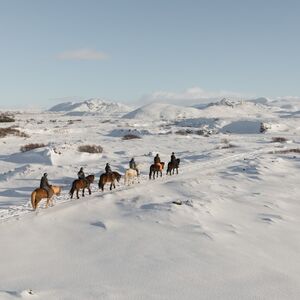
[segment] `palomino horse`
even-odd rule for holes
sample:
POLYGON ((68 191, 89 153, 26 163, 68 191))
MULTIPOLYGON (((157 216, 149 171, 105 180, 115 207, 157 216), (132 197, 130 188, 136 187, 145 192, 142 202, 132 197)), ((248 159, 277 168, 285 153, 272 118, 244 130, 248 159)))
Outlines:
POLYGON ((95 176, 93 175, 89 175, 86 177, 86 181, 82 179, 77 179, 73 181, 71 189, 69 193, 71 197, 72 200, 74 192, 76 189, 76 194, 78 200, 79 198, 79 190, 82 189, 82 197, 84 197, 84 191, 86 187, 91 195, 90 184, 93 183, 95 176))
POLYGON ((105 184, 110 182, 110 190, 112 190, 112 188, 115 188, 115 181, 116 179, 118 183, 119 182, 121 177, 121 173, 120 175, 119 173, 115 171, 110 173, 105 173, 101 174, 98 185, 99 189, 102 189, 103 192, 105 184))
POLYGON ((137 170, 133 169, 129 168, 131 169, 127 169, 124 176, 124 184, 126 185, 133 184, 136 178, 137 179, 139 183, 139 177, 138 177, 139 175, 137 170))
POLYGON ((178 170, 180 162, 180 159, 179 158, 177 159, 173 162, 170 161, 168 164, 167 170, 166 174, 168 175, 169 173, 170 175, 174 174, 175 170, 175 168, 178 175, 178 170))
MULTIPOLYGON (((48 196, 48 194, 46 190, 41 188, 38 188, 34 190, 31 195, 31 203, 34 210, 36 210, 38 207, 39 202, 43 199, 47 199, 46 206, 47 209, 49 205, 53 206, 52 195, 49 199, 48 196)), ((53 192, 54 195, 59 195, 61 191, 61 187, 57 186, 51 186, 51 188, 53 192)))
POLYGON ((161 163, 153 164, 150 166, 149 178, 150 180, 152 176, 154 180, 155 178, 155 173, 157 178, 158 177, 158 173, 160 173, 161 178, 162 176, 162 171, 164 168, 165 163, 163 162, 159 162, 161 163))

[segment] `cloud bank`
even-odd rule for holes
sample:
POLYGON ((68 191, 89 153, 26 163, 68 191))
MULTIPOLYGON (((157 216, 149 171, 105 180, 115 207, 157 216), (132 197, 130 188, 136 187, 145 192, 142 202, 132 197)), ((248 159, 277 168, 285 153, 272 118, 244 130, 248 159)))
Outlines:
POLYGON ((150 94, 144 96, 140 98, 139 102, 148 103, 155 102, 174 103, 172 104, 190 105, 215 101, 219 100, 223 98, 240 99, 244 99, 245 97, 249 97, 249 95, 245 95, 240 93, 229 91, 222 90, 220 91, 207 91, 199 87, 193 87, 180 92, 157 91, 150 94))
POLYGON ((90 49, 76 49, 78 50, 74 50, 63 52, 59 54, 58 54, 57 58, 61 60, 105 60, 109 57, 108 56, 107 54, 96 50, 90 49))

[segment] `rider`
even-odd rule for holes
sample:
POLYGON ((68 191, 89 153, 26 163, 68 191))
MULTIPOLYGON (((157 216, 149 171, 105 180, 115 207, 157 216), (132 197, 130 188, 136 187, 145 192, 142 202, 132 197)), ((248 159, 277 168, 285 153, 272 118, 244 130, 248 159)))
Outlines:
POLYGON ((174 152, 172 152, 171 157, 171 163, 174 164, 176 163, 176 158, 174 152))
POLYGON ((112 173, 111 167, 110 166, 108 162, 105 167, 105 170, 106 174, 112 173))
POLYGON ((78 173, 78 179, 80 179, 86 182, 87 185, 89 185, 89 183, 85 176, 85 174, 83 170, 83 167, 81 167, 78 173))
POLYGON ((47 192, 47 198, 51 198, 53 195, 53 191, 50 184, 49 184, 47 176, 49 175, 46 173, 44 173, 41 179, 40 184, 40 188, 46 190, 47 192))
POLYGON ((156 154, 156 156, 154 158, 154 164, 160 164, 161 162, 159 155, 160 154, 156 154))
POLYGON ((138 171, 136 163, 134 159, 135 158, 132 158, 129 163, 129 168, 137 171, 137 175, 139 175, 139 169, 138 171))

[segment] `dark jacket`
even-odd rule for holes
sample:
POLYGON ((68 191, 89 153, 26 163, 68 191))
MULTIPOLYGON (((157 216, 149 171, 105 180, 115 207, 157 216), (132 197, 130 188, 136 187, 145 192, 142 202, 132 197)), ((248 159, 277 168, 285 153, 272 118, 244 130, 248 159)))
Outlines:
POLYGON ((135 162, 134 159, 131 159, 129 163, 129 168, 134 169, 138 168, 137 167, 135 162))
POLYGON ((51 187, 46 176, 43 176, 41 179, 40 184, 40 188, 46 189, 47 190, 51 187))
POLYGON ((83 171, 79 171, 78 174, 78 178, 81 179, 86 179, 85 176, 85 175, 83 171))
POLYGON ((176 162, 176 158, 174 154, 172 154, 171 157, 171 162, 174 163, 176 162))
POLYGON ((159 156, 157 154, 154 158, 154 164, 160 163, 161 161, 159 156))
POLYGON ((105 167, 105 172, 108 173, 112 173, 112 172, 111 168, 109 164, 108 163, 105 167))

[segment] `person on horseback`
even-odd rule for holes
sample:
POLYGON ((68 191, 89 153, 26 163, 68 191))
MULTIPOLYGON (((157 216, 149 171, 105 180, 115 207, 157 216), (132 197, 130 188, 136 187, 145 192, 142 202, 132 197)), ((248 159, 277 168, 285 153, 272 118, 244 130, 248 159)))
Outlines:
POLYGON ((159 155, 160 154, 156 154, 156 156, 154 158, 154 164, 160 164, 161 162, 159 155))
POLYGON ((134 159, 135 158, 132 158, 129 163, 129 168, 137 171, 137 175, 139 175, 139 169, 138 171, 136 163, 134 159))
POLYGON ((172 164, 176 164, 176 158, 174 152, 172 152, 171 157, 171 162, 172 164))
POLYGON ((110 166, 108 162, 105 167, 105 170, 106 174, 112 173, 111 167, 110 166))
POLYGON ((44 173, 41 179, 40 184, 40 188, 46 190, 47 192, 47 196, 48 194, 47 198, 51 198, 53 195, 53 191, 50 184, 49 184, 47 176, 49 175, 46 173, 44 173))
POLYGON ((83 170, 83 167, 81 167, 78 173, 78 179, 82 180, 86 182, 86 183, 88 187, 89 183, 85 176, 85 174, 83 170))

